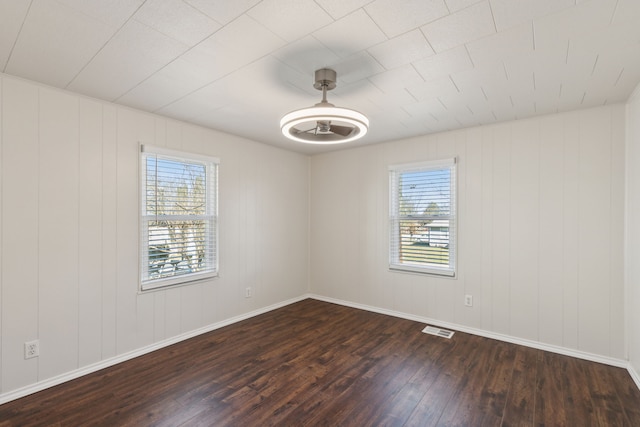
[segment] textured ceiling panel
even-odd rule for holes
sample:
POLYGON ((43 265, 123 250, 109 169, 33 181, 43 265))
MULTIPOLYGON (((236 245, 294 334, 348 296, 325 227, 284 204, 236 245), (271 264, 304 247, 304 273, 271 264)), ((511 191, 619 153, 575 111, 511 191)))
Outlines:
POLYGON ((204 13, 216 21, 224 25, 225 25, 234 20, 260 2, 260 0, 235 0, 231 1, 227 0, 183 0, 188 4, 204 13))
POLYGON ((447 76, 473 67, 467 48, 461 46, 419 61, 414 62, 414 66, 418 72, 422 75, 425 80, 429 80, 447 76))
POLYGON ((333 19, 339 19, 344 16, 351 13, 360 8, 371 2, 371 0, 315 0, 325 11, 331 15, 333 19))
POLYGON ((0 27, 0 70, 5 71, 5 67, 13 48, 20 30, 29 8, 29 3, 25 2, 13 2, 5 1, 0 3, 0 17, 3 17, 0 27))
POLYGON ((520 0, 516 1, 510 0, 490 0, 491 7, 498 32, 514 26, 529 22, 535 18, 548 15, 557 12, 575 5, 575 0, 520 0))
POLYGON ((384 67, 388 70, 405 65, 413 63, 427 57, 431 56, 435 53, 433 49, 426 39, 421 31, 416 29, 408 32, 379 44, 368 49, 369 53, 384 67))
POLYGON ((185 3, 181 0, 148 0, 135 15, 136 20, 180 42, 190 45, 196 44, 207 37, 214 32, 221 28, 221 25, 197 9, 185 3))
POLYGON ((333 22, 333 19, 312 0, 264 0, 248 11, 248 15, 255 19, 281 38, 289 42, 294 41, 308 34, 333 22))
POLYGON ((26 0, 0 2, 0 70, 6 73, 194 123, 288 149, 310 154, 447 130, 625 101, 640 81, 640 0, 117 0, 26 0), (369 117, 372 127, 363 140, 342 145, 321 146, 293 143, 282 136, 277 123, 286 112, 318 103, 322 94, 312 87, 314 71, 327 66, 338 72, 338 87, 327 95, 335 105, 357 109, 369 117))
MULTIPOLYGON (((36 0, 31 2, 34 6, 38 2, 43 2, 52 3, 51 7, 58 7, 65 6, 112 27, 119 28, 127 22, 145 2, 144 0, 111 0, 107 1, 101 0, 36 0)), ((22 3, 30 3, 26 1, 22 3)))
POLYGON ((481 38, 495 33, 495 27, 490 7, 488 2, 481 2, 442 18, 421 28, 429 41, 436 52, 441 52, 481 38))
POLYGON ((346 57, 368 48, 376 44, 381 43, 387 40, 386 36, 363 10, 359 10, 338 20, 313 33, 314 37, 341 57, 346 57))
POLYGON ((366 11, 382 29, 388 37, 393 37, 419 27, 425 24, 447 15, 448 11, 444 0, 376 0, 365 7, 366 11))
POLYGON ((69 86, 70 89, 92 96, 109 100, 114 100, 159 70, 189 48, 185 45, 135 20, 131 20, 102 48, 96 54, 79 73, 69 86))
POLYGON ((61 5, 53 1, 34 1, 30 6, 28 14, 13 48, 10 59, 5 70, 6 72, 55 86, 63 86, 69 83, 83 66, 101 49, 116 32, 117 28, 109 26, 98 20, 75 10, 65 5, 61 5))

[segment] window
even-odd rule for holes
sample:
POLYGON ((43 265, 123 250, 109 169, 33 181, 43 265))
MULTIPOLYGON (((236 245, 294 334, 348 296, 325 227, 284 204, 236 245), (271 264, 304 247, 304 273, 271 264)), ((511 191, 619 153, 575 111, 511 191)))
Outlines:
POLYGON ((144 145, 141 150, 141 259, 140 264, 141 280, 141 289, 146 290, 184 283, 216 276, 218 267, 217 234, 217 172, 218 160, 210 157, 173 151, 144 145))
POLYGON ((390 166, 390 269, 451 276, 455 276, 456 256, 456 193, 456 164, 454 159, 394 166, 390 166))

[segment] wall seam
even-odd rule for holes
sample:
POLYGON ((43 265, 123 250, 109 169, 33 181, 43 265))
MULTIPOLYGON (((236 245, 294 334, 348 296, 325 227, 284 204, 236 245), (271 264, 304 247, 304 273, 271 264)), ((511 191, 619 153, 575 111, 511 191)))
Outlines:
MULTIPOLYGON (((37 184, 37 190, 38 192, 36 213, 37 217, 36 231, 38 236, 37 243, 37 249, 35 252, 37 255, 37 262, 38 266, 36 274, 37 291, 36 294, 36 305, 37 309, 36 318, 36 334, 39 341, 40 337, 40 314, 41 310, 40 305, 40 253, 40 194, 40 171, 41 167, 40 160, 41 152, 40 148, 41 144, 41 119, 40 115, 41 109, 41 88, 38 87, 36 91, 37 95, 37 150, 36 169, 38 177, 37 184)), ((40 357, 36 357, 36 380, 40 381, 40 357)))
POLYGON ((312 280, 312 270, 311 259, 312 261, 311 252, 312 248, 311 241, 311 236, 312 208, 312 156, 307 156, 307 218, 307 284, 306 288, 307 292, 311 292, 312 280))
POLYGON ((4 311, 2 309, 4 298, 4 294, 3 277, 2 273, 3 269, 3 254, 2 250, 3 244, 3 198, 3 172, 4 168, 2 168, 3 159, 4 137, 3 126, 4 120, 4 91, 4 78, 0 75, 0 394, 4 392, 3 387, 3 376, 2 378, 4 364, 2 356, 3 352, 3 341, 1 337, 6 336, 3 332, 4 323, 2 314, 4 311))

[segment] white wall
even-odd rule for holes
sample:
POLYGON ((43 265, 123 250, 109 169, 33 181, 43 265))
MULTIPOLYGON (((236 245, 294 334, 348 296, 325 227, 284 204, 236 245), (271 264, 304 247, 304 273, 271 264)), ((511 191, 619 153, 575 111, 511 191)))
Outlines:
POLYGON ((0 75, 0 270, 0 395, 73 371, 233 317, 304 295, 308 285, 308 157, 210 130, 0 75), (139 295, 138 291, 138 146, 140 142, 211 155, 221 158, 219 177, 220 233, 220 277, 205 283, 139 295), (40 339, 40 358, 23 360, 23 342, 40 339), (254 287, 254 298, 244 299, 245 286, 254 287))
POLYGON ((490 332, 621 360, 625 358, 623 257, 625 106, 616 105, 421 137, 314 156, 311 163, 311 292, 327 297, 490 332), (459 263, 457 280, 388 271, 388 165, 459 156, 459 263), (474 306, 470 308, 463 305, 464 294, 473 294, 474 306))
MULTIPOLYGON (((237 316, 306 294, 308 278, 315 294, 619 359, 625 358, 623 275, 624 156, 625 106, 610 106, 477 128, 312 156, 309 194, 309 158, 229 135, 0 75, 0 398, 8 393, 237 316), (220 278, 203 284, 143 294, 137 294, 138 198, 138 142, 213 155, 220 158, 220 278), (388 165, 455 155, 459 157, 459 274, 455 281, 387 271, 388 165), (23 342, 39 338, 42 356, 28 360, 23 359, 23 342), (463 307, 465 293, 474 295, 474 308, 463 307), (254 286, 254 298, 244 299, 244 287, 254 286)), ((628 106, 628 187, 627 280, 629 316, 627 336, 632 367, 640 374, 640 267, 634 261, 640 254, 640 195, 640 100, 637 95, 628 106)))
POLYGON ((627 313, 628 318, 627 327, 628 347, 630 366, 630 370, 634 376, 637 384, 640 388, 640 254, 640 85, 627 103, 627 135, 626 158, 627 184, 626 199, 627 203, 626 220, 626 267, 625 271, 627 313))

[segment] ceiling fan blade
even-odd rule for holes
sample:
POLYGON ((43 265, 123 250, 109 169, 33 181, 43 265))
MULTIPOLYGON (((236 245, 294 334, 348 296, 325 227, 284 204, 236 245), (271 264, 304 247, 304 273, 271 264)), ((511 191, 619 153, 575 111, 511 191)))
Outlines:
POLYGON ((294 129, 295 133, 299 134, 302 133, 309 133, 313 131, 313 133, 317 133, 317 127, 315 127, 305 130, 299 130, 295 128, 294 129))
POLYGON ((355 129, 352 127, 335 125, 331 125, 330 127, 330 131, 336 134, 343 136, 348 136, 355 129))

